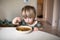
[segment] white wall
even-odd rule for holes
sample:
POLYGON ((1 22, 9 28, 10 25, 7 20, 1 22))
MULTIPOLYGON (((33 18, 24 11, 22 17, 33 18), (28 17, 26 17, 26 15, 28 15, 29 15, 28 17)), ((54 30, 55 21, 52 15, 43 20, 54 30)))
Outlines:
POLYGON ((52 26, 56 26, 54 27, 56 28, 58 24, 58 14, 59 10, 58 9, 60 8, 59 5, 59 0, 54 0, 53 12, 53 17, 52 22, 52 26))
POLYGON ((58 34, 60 37, 60 0, 58 0, 58 34))
POLYGON ((53 6, 54 0, 44 0, 43 9, 43 13, 44 17, 43 15, 44 19, 45 20, 51 24, 52 24, 52 20, 53 12, 53 6))
POLYGON ((5 15, 2 11, 1 6, 0 7, 0 19, 5 19, 5 15))
POLYGON ((44 0, 43 3, 43 19, 46 20, 47 20, 47 0, 44 0))
POLYGON ((60 0, 54 0, 53 12, 53 16, 52 23, 52 29, 54 30, 55 28, 56 31, 54 33, 60 36, 60 0))
POLYGON ((52 24, 52 20, 53 12, 53 4, 54 0, 47 0, 47 21, 51 24, 52 24))
POLYGON ((60 15, 59 17, 58 27, 58 31, 57 33, 60 37, 60 15))
POLYGON ((0 1, 0 19, 4 19, 5 17, 5 15, 2 11, 1 4, 1 0, 0 1))
POLYGON ((3 12, 3 15, 1 12, 0 15, 1 15, 5 17, 6 19, 11 20, 17 16, 21 16, 21 10, 23 6, 27 5, 31 5, 35 7, 36 9, 37 7, 37 0, 30 0, 30 2, 28 4, 24 3, 24 0, 2 0, 1 3, 2 8, 3 12))

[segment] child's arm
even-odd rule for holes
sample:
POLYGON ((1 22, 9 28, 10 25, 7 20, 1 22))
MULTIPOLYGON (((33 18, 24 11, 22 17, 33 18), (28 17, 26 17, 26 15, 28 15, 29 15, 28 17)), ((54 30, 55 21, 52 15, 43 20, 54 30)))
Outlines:
POLYGON ((21 18, 19 17, 17 17, 12 20, 12 24, 17 25, 19 25, 19 22, 21 22, 21 18))
POLYGON ((38 31, 41 26, 41 23, 39 22, 35 25, 34 30, 34 31, 38 31))
POLYGON ((39 28, 37 29, 43 31, 44 28, 40 22, 38 22, 36 26, 39 28))

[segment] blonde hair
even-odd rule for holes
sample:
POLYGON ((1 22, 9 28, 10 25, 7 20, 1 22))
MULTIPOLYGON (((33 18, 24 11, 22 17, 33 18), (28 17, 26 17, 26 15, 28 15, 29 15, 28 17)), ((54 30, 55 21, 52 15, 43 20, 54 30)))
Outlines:
POLYGON ((22 13, 23 11, 25 15, 23 16, 26 17, 24 16, 31 17, 35 18, 36 16, 36 12, 34 7, 32 6, 26 6, 22 8, 22 13), (27 14, 27 12, 28 12, 28 13, 27 14))

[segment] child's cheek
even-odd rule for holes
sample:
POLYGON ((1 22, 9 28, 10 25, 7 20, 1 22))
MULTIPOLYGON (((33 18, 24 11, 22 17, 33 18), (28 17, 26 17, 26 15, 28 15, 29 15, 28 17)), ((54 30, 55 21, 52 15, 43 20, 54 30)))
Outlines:
POLYGON ((23 20, 27 23, 29 21, 26 19, 23 20))
POLYGON ((29 23, 32 23, 34 21, 31 19, 29 19, 29 23))

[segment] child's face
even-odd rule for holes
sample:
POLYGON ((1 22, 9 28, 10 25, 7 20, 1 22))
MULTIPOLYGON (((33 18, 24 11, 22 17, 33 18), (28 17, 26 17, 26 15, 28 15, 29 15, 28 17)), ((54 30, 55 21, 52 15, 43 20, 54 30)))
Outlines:
POLYGON ((24 21, 29 24, 32 24, 33 22, 33 18, 27 18, 29 17, 25 18, 24 17, 24 21))
MULTIPOLYGON (((34 20, 34 18, 25 16, 24 17, 25 13, 26 12, 22 12, 22 15, 25 22, 29 24, 32 24, 34 20)), ((27 11, 27 13, 28 13, 28 12, 27 11)))

